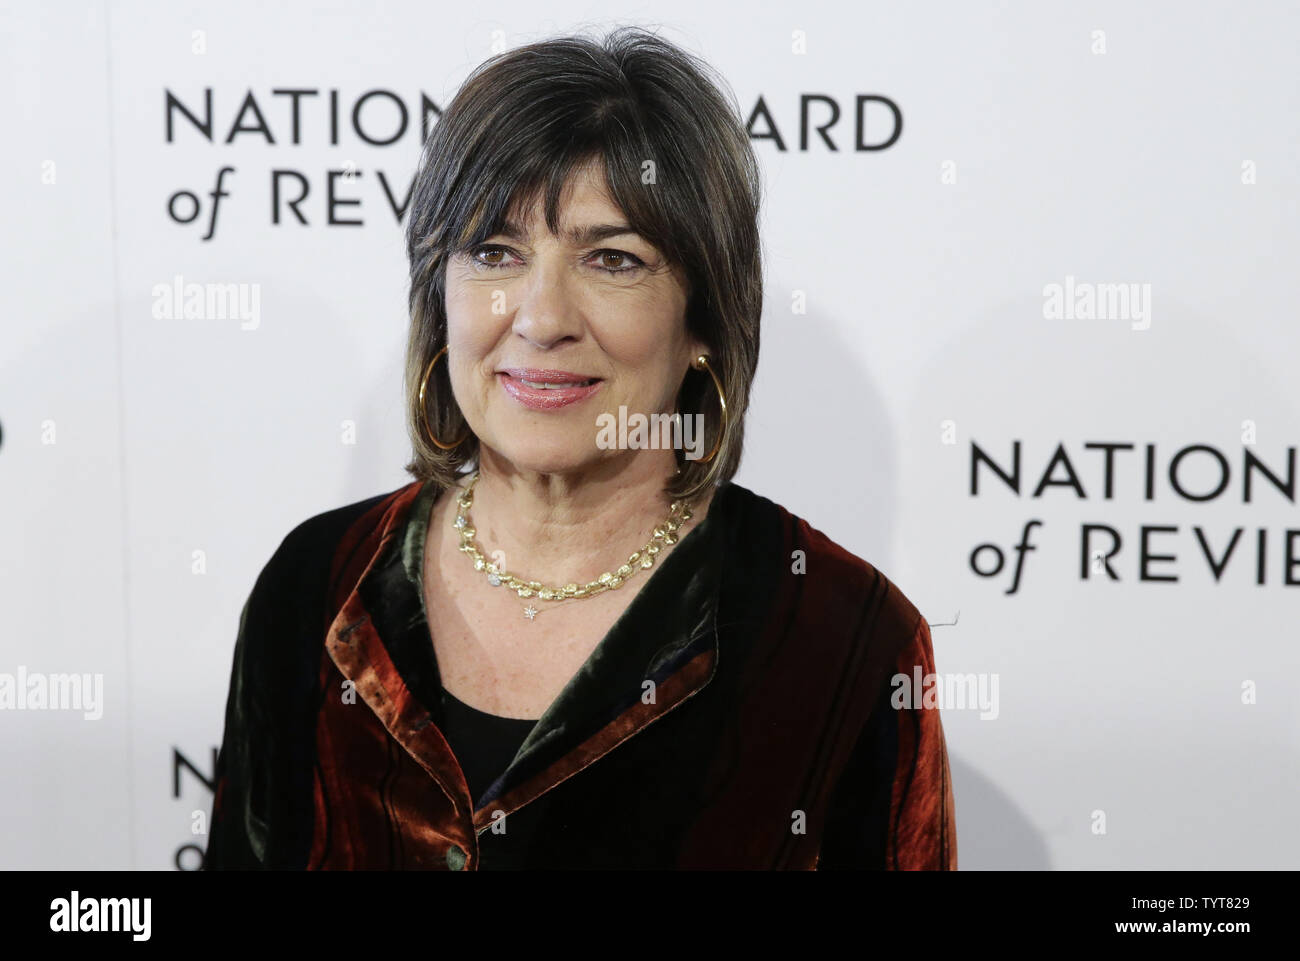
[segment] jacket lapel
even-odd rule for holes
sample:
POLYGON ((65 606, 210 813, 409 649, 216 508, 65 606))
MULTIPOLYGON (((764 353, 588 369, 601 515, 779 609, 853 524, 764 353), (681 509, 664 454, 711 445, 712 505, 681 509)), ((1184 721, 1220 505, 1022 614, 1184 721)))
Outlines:
POLYGON ((481 830, 498 810, 508 814, 584 768, 701 690, 713 678, 718 659, 717 614, 722 516, 727 498, 725 490, 718 490, 706 519, 690 531, 672 550, 538 722, 503 775, 486 791, 475 824, 481 830))
MULTIPOLYGON (((713 678, 718 659, 717 608, 729 508, 733 502, 734 484, 720 486, 708 513, 651 572, 649 580, 541 718, 503 774, 488 789, 473 817, 473 829, 480 834, 498 812, 510 814, 587 766, 700 691, 713 678)), ((356 693, 395 739, 443 789, 460 819, 473 811, 473 803, 457 761, 437 725, 437 704, 427 708, 411 689, 427 690, 439 680, 421 674, 429 660, 420 645, 432 645, 422 598, 422 562, 427 524, 437 493, 432 484, 417 482, 402 490, 385 516, 378 549, 329 629, 325 648, 341 673, 355 685, 356 693)))

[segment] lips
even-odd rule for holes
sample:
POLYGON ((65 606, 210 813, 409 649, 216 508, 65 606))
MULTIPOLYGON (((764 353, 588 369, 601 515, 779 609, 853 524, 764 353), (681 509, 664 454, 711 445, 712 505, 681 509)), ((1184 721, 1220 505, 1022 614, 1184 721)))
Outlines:
POLYGON ((591 376, 555 369, 521 368, 507 368, 502 371, 517 380, 531 383, 538 386, 549 385, 564 387, 579 385, 584 385, 600 379, 591 376))
POLYGON ((568 406, 586 399, 600 389, 602 379, 575 372, 551 369, 525 368, 508 368, 497 372, 497 378, 508 394, 525 407, 535 410, 550 410, 568 406))

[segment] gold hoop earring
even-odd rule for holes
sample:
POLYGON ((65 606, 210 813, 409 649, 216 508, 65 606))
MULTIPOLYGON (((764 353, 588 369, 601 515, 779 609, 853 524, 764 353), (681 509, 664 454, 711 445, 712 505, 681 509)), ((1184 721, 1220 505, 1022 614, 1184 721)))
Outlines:
POLYGON ((700 354, 691 364, 697 370, 704 370, 708 372, 713 381, 719 400, 721 426, 712 449, 706 457, 700 459, 699 463, 709 463, 717 454, 728 427, 728 412, 723 389, 719 380, 709 363, 707 354, 700 354))
POLYGON ((438 359, 447 352, 448 347, 446 345, 436 353, 427 366, 420 385, 419 396, 419 401, 424 428, 427 435, 433 444, 444 450, 450 450, 458 446, 466 439, 469 433, 468 429, 455 441, 449 444, 445 444, 438 440, 429 424, 427 408, 425 400, 428 380, 438 359))

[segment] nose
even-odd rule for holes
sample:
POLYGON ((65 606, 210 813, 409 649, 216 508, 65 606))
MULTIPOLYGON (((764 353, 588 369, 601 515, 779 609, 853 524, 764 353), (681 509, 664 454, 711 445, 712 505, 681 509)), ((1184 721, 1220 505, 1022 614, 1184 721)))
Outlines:
POLYGON ((567 339, 580 339, 585 326, 573 279, 565 269, 560 256, 539 254, 523 283, 517 287, 519 298, 515 308, 512 326, 512 331, 540 349, 547 349, 567 339))

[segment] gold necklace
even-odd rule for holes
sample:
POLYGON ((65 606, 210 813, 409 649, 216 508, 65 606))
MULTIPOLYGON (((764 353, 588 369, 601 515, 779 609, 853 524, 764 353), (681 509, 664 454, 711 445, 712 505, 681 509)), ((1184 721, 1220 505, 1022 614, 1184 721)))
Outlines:
MULTIPOLYGON (((459 531, 461 542, 459 550, 470 556, 476 570, 484 572, 491 586, 505 586, 515 590, 519 597, 560 602, 594 596, 619 587, 639 570, 650 569, 662 545, 672 545, 678 541, 677 530, 693 516, 689 504, 680 500, 673 502, 668 518, 653 530, 653 537, 644 547, 630 555, 627 562, 614 570, 605 572, 586 584, 569 583, 561 587, 548 587, 539 582, 521 579, 484 558, 475 541, 475 530, 468 514, 473 501, 473 489, 479 477, 477 470, 457 501, 459 509, 452 526, 459 531)), ((530 603, 522 612, 531 622, 540 612, 530 603)))

